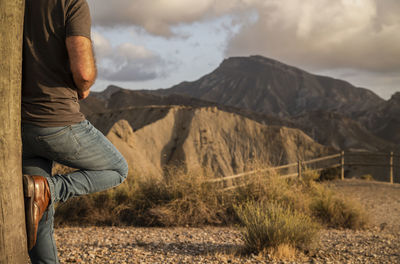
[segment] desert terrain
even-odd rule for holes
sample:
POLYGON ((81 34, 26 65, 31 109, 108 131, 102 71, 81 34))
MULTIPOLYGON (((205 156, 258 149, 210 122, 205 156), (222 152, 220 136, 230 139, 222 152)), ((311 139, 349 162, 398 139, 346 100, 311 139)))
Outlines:
MULTIPOLYGON (((81 103, 81 108, 89 120, 111 140, 135 169, 134 177, 145 177, 149 174, 162 178, 164 174, 164 166, 180 164, 188 170, 204 168, 214 171, 220 177, 248 171, 246 165, 249 160, 256 159, 266 164, 287 164, 301 159, 305 160, 344 150, 380 153, 396 152, 399 148, 398 140, 400 93, 396 93, 388 100, 384 100, 370 91, 330 77, 314 75, 297 68, 261 56, 226 58, 216 70, 194 82, 183 82, 169 89, 133 91, 112 86, 100 93, 94 93, 86 100, 81 103)), ((370 224, 366 229, 355 231, 350 230, 324 229, 320 235, 318 246, 310 252, 300 253, 290 260, 275 260, 266 255, 248 255, 241 253, 244 244, 238 227, 210 227, 192 228, 186 227, 164 228, 110 227, 62 227, 55 230, 61 263, 400 263, 400 185, 352 179, 327 183, 345 198, 358 200, 370 215, 370 224)), ((367 171, 376 179, 376 175, 389 174, 381 169, 368 166, 367 171)), ((398 160, 395 160, 395 183, 398 178, 398 160)), ((367 172, 362 171, 357 174, 346 174, 346 177, 361 176, 367 172)))
POLYGON ((346 197, 358 200, 368 210, 371 224, 366 230, 353 231, 347 230, 326 229, 322 231, 319 244, 315 250, 306 254, 299 254, 295 259, 283 261, 269 259, 268 256, 240 254, 240 250, 243 245, 240 232, 236 227, 170 228, 101 227, 73 227, 59 228, 55 230, 60 259, 61 263, 400 263, 400 257, 400 204, 400 185, 358 180, 346 180, 329 183, 335 190, 346 197))

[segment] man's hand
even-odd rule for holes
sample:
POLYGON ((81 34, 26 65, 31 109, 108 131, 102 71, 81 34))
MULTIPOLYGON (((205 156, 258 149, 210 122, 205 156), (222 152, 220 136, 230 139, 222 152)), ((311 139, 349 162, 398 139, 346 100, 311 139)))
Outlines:
POLYGON ((81 100, 86 99, 89 95, 90 93, 90 89, 89 89, 85 91, 82 91, 78 90, 78 99, 81 100))
POLYGON ((69 57, 70 64, 71 70, 75 84, 77 88, 79 99, 85 99, 89 95, 89 91, 90 87, 94 84, 96 77, 97 73, 95 65, 93 53, 91 40, 85 37, 81 36, 71 36, 66 38, 66 45, 69 57))

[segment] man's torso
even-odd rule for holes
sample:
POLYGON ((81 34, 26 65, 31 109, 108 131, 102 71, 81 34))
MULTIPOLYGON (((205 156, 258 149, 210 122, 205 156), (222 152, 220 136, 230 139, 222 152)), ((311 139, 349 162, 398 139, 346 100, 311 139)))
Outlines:
POLYGON ((26 4, 24 28, 23 82, 22 87, 22 122, 28 123, 44 127, 63 126, 77 123, 85 119, 80 111, 77 93, 70 68, 69 60, 65 42, 66 36, 79 35, 90 38, 90 13, 85 0, 26 0, 26 4))

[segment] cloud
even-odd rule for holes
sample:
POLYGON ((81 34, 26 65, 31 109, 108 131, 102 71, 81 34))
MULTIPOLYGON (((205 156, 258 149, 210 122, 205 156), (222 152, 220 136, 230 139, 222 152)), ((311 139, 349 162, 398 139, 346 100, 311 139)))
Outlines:
POLYGON ((168 37, 173 35, 171 28, 180 24, 196 22, 207 18, 220 16, 231 12, 240 8, 240 3, 244 0, 199 0, 117 0, 113 0, 111 5, 109 0, 87 0, 90 6, 94 24, 98 26, 108 27, 132 25, 140 26, 150 33, 156 35, 164 36, 168 37))
POLYGON ((112 47, 110 41, 104 37, 104 36, 99 33, 95 31, 92 31, 92 39, 95 52, 97 58, 101 58, 101 59, 108 56, 112 53, 112 47))
POLYGON ((258 13, 258 18, 256 22, 244 26, 239 34, 235 35, 230 41, 226 50, 226 56, 258 54, 282 60, 288 63, 306 67, 311 70, 344 68, 360 69, 373 72, 391 72, 400 70, 400 20, 398 15, 400 11, 400 2, 395 0, 343 0, 339 1, 323 0, 290 0, 284 1, 272 0, 260 1, 252 1, 258 13))
MULTIPOLYGON (((168 38, 175 37, 174 30, 177 26, 210 20, 228 15, 233 17, 233 23, 220 30, 228 30, 237 26, 239 30, 232 31, 224 49, 225 56, 246 56, 255 54, 273 58, 315 72, 323 71, 350 70, 373 76, 381 76, 380 80, 385 80, 385 84, 400 71, 400 1, 395 0, 239 0, 114 0, 88 0, 90 5, 95 26, 109 29, 124 26, 135 26, 152 35, 168 38)), ((154 70, 164 62, 152 52, 146 53, 145 47, 126 48, 130 51, 125 51, 123 47, 111 47, 113 55, 103 55, 115 62, 114 69, 118 69, 121 73, 103 73, 108 78, 128 78, 148 79, 160 74, 160 70, 154 70), (135 59, 122 56, 124 52, 131 54, 135 59), (137 72, 139 76, 127 75, 131 70, 137 72), (139 54, 145 54, 144 58, 138 59, 139 54), (150 65, 153 70, 142 68, 150 65), (133 62, 140 61, 139 65, 133 62)), ((99 39, 100 47, 95 49, 100 54, 110 50, 106 43, 101 44, 99 39)), ((391 83, 392 90, 395 84, 391 83)))
POLYGON ((96 31, 94 31, 92 35, 97 62, 98 67, 99 77, 101 79, 112 81, 145 81, 154 79, 160 77, 165 77, 167 74, 167 70, 169 66, 160 56, 142 46, 137 46, 130 43, 124 43, 114 47, 111 45, 110 41, 96 31))
POLYGON ((230 14, 236 14, 238 18, 243 24, 242 30, 231 39, 226 50, 226 56, 258 54, 282 60, 299 65, 303 64, 313 69, 342 67, 357 68, 375 71, 386 71, 400 68, 400 2, 396 0, 306 0, 202 0, 114 0, 111 5, 109 0, 89 0, 95 25, 107 27, 114 27, 120 25, 133 25, 143 28, 149 33, 166 37, 173 36, 173 27, 178 25, 191 23, 230 14), (244 16, 251 10, 256 11, 258 19, 252 22, 244 16))

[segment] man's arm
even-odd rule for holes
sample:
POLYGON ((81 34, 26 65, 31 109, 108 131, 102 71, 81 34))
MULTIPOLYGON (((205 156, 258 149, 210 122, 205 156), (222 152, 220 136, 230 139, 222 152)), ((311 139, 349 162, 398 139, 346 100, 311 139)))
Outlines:
POLYGON ((66 38, 66 45, 69 57, 70 65, 74 81, 77 88, 79 99, 84 99, 89 96, 90 88, 94 83, 96 78, 97 72, 94 59, 91 40, 85 37, 81 36, 70 36, 66 38))

